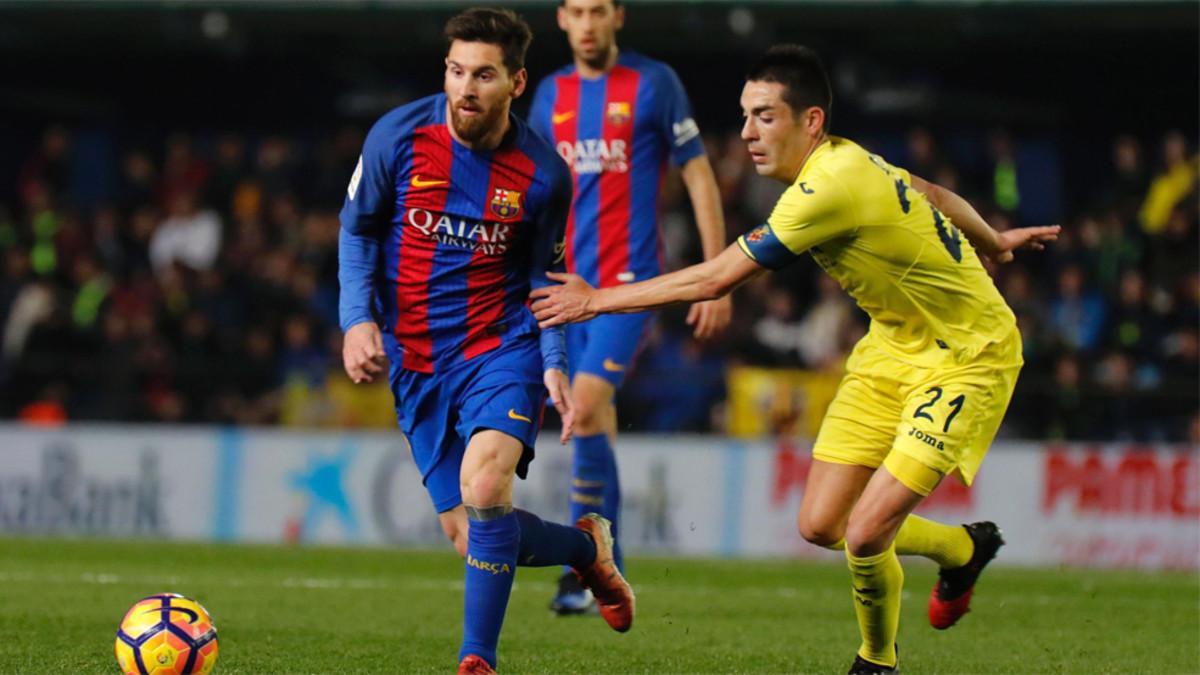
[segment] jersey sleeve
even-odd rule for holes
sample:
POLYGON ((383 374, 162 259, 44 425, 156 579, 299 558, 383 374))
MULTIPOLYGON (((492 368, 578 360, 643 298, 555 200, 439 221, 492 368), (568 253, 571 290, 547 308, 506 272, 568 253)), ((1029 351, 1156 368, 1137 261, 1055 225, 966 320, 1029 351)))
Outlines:
POLYGON ((766 222, 738 238, 738 244, 745 254, 763 266, 772 269, 780 269, 792 263, 810 248, 833 239, 853 234, 857 227, 849 195, 841 184, 829 177, 818 176, 796 183, 785 191, 766 222))
POLYGON ((545 276, 546 272, 565 272, 565 232, 573 195, 573 182, 565 165, 555 156, 550 179, 551 183, 545 206, 537 219, 538 227, 531 258, 531 284, 533 288, 543 287, 551 283, 545 276))
MULTIPOLYGON (((538 233, 532 250, 530 276, 532 289, 553 284, 546 276, 546 272, 565 272, 565 231, 573 196, 573 181, 564 164, 557 163, 552 173, 550 194, 538 221, 538 233)), ((540 331, 540 344, 544 370, 557 369, 567 373, 567 358, 564 326, 555 326, 540 331)))
POLYGON ((342 329, 347 330, 354 325, 373 320, 374 285, 380 250, 380 244, 392 215, 395 192, 393 161, 395 137, 391 132, 392 126, 381 119, 368 135, 358 162, 347 188, 347 195, 339 216, 340 223, 338 256, 339 298, 339 316, 342 329))
POLYGON ((681 166, 697 156, 703 155, 705 151, 699 128, 693 117, 691 105, 683 86, 676 73, 669 67, 663 66, 657 79, 656 93, 659 98, 658 123, 663 137, 669 139, 671 156, 674 163, 681 166))
POLYGON ((555 84, 553 76, 542 79, 534 94, 528 118, 528 124, 541 138, 553 143, 553 133, 551 121, 555 84))

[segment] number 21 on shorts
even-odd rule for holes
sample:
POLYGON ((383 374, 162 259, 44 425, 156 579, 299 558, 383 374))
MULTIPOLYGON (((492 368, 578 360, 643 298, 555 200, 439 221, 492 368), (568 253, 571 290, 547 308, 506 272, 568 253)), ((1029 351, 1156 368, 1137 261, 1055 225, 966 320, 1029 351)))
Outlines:
MULTIPOLYGON (((933 396, 930 400, 918 406, 913 414, 913 419, 925 419, 936 425, 937 422, 929 411, 943 396, 943 389, 937 385, 928 389, 925 394, 933 396)), ((951 424, 962 409, 966 399, 965 394, 961 394, 948 401, 947 405, 951 410, 945 418, 942 428, 942 432, 948 432, 951 424)))

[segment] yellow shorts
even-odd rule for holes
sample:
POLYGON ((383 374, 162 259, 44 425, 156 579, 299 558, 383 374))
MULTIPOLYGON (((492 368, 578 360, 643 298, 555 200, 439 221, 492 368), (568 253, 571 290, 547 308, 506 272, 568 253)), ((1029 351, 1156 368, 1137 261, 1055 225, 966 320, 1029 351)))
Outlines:
POLYGON ((814 448, 815 460, 877 468, 884 463, 897 479, 918 493, 928 495, 943 476, 956 471, 965 485, 970 485, 1000 425, 1010 401, 1022 362, 1020 337, 1015 329, 1010 338, 988 347, 969 363, 935 368, 921 367, 902 361, 884 350, 870 333, 857 344, 847 362, 847 371, 824 417, 814 448))

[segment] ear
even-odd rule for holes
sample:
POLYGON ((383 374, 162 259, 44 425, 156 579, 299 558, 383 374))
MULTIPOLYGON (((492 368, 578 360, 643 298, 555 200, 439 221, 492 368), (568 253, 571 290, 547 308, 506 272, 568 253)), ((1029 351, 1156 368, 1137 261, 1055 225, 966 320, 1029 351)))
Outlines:
POLYGON ((567 21, 567 12, 566 7, 560 4, 556 13, 558 26, 564 32, 568 30, 567 21))
POLYGON ((624 5, 616 6, 614 13, 614 26, 616 30, 622 29, 625 21, 625 9, 624 5))
POLYGON ((521 67, 512 77, 514 87, 511 96, 514 99, 519 98, 523 93, 526 88, 528 81, 527 69, 521 67))
POLYGON ((810 135, 815 137, 823 132, 826 117, 823 109, 814 106, 807 109, 804 116, 804 124, 806 132, 810 135))

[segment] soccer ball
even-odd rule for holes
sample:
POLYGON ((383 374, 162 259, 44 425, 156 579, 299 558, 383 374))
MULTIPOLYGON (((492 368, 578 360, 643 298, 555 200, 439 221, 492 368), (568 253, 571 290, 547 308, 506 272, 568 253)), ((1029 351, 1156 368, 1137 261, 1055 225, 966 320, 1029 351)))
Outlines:
POLYGON ((121 672, 127 675, 206 675, 213 670, 218 654, 217 631, 207 610, 197 602, 178 594, 165 593, 142 598, 131 607, 122 620, 116 635, 115 654, 121 672))

